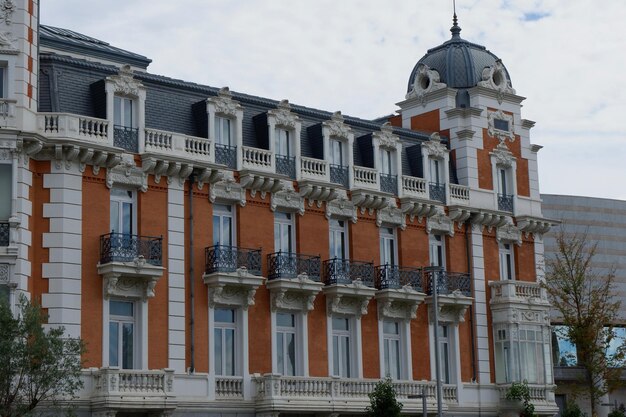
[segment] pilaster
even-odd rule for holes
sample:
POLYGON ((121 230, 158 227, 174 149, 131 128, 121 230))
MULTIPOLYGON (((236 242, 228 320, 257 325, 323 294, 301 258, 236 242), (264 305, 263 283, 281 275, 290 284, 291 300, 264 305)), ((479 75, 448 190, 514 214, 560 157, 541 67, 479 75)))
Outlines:
POLYGON ((486 282, 484 261, 483 238, 481 228, 474 226, 471 232, 471 243, 472 269, 474 296, 474 315, 476 330, 476 347, 478 367, 478 379, 481 384, 486 384, 491 383, 489 348, 489 328, 487 318, 487 305, 485 281, 486 282))

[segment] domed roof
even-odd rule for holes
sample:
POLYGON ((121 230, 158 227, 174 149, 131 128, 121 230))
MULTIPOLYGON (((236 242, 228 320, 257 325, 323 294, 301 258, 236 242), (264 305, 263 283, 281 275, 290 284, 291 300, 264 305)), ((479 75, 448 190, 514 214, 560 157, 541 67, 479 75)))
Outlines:
POLYGON ((419 60, 412 71, 409 79, 407 92, 411 92, 414 88, 416 79, 419 75, 421 65, 425 65, 431 70, 436 70, 439 74, 439 81, 452 88, 470 88, 476 86, 483 78, 483 70, 487 67, 495 68, 496 66, 500 67, 507 80, 506 84, 511 85, 510 76, 498 57, 489 51, 483 46, 466 41, 460 37, 461 27, 460 29, 455 13, 451 30, 452 38, 441 45, 431 49, 419 60))

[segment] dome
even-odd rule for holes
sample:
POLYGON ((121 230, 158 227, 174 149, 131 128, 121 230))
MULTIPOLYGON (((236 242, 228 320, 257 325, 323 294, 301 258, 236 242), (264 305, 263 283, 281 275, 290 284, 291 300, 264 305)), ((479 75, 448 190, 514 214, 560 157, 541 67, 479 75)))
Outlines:
POLYGON ((461 29, 458 25, 455 13, 451 30, 452 38, 441 45, 431 49, 418 61, 411 73, 408 84, 408 92, 427 89, 432 79, 432 70, 437 71, 439 77, 433 81, 444 83, 449 87, 459 89, 475 87, 482 81, 492 80, 495 88, 501 86, 511 88, 510 76, 498 57, 489 51, 483 46, 466 41, 460 37, 461 29), (431 73, 427 78, 421 74, 431 73), (484 74, 484 69, 489 67, 489 71, 484 74))

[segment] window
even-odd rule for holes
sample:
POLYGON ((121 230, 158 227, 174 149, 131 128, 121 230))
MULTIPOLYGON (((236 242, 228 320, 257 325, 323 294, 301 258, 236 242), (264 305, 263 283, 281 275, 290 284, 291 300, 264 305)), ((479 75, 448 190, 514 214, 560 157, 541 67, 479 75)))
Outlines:
POLYGON ((125 301, 109 300, 109 366, 115 366, 124 369, 133 369, 135 364, 135 342, 136 338, 135 333, 135 306, 133 302, 125 301))
POLYGON ((215 371, 216 375, 233 376, 237 374, 236 363, 236 311, 233 309, 226 309, 216 308, 214 311, 214 319, 215 323, 214 332, 214 337, 215 371))
POLYGON ((349 258, 348 253, 347 226, 347 222, 343 220, 329 219, 330 233, 330 258, 332 259, 336 258, 342 260, 349 258))
POLYGON ((508 184, 508 180, 507 169, 502 167, 498 167, 498 182, 499 190, 498 188, 499 193, 505 196, 509 195, 510 191, 509 190, 510 188, 508 184))
POLYGON ((544 383, 545 378, 544 373, 544 343, 542 329, 538 326, 520 326, 517 332, 517 340, 512 338, 512 334, 508 326, 501 325, 495 328, 495 341, 496 347, 495 351, 496 363, 496 382, 500 383, 526 380, 530 383, 544 383))
POLYGON ((4 164, 0 163, 0 221, 7 220, 11 217, 12 186, 12 164, 4 164))
POLYGON ((340 166, 344 166, 343 147, 343 142, 335 139, 330 139, 330 163, 334 165, 340 166))
POLYGON ((293 217, 291 213, 276 212, 275 215, 274 231, 275 249, 276 252, 290 253, 294 252, 293 242, 295 241, 293 222, 293 217))
POLYGON ((276 128, 275 133, 275 154, 283 156, 291 156, 290 141, 290 132, 284 129, 276 128))
POLYGON ((439 234, 431 234, 429 237, 430 259, 431 266, 436 266, 445 268, 445 242, 443 236, 439 234))
POLYGON ((451 380, 451 370, 450 349, 449 330, 449 326, 445 325, 440 325, 438 333, 439 352, 440 366, 440 376, 443 383, 449 384, 451 380))
POLYGON ((392 151, 387 149, 381 149, 380 152, 381 162, 380 171, 382 174, 391 175, 393 174, 392 151))
POLYGON ((0 284, 0 302, 3 302, 10 306, 10 289, 8 285, 4 284, 0 284))
POLYGON ((234 240, 234 224, 233 207, 225 205, 213 204, 213 245, 233 246, 234 240))
POLYGON ((116 188, 111 188, 110 213, 110 228, 112 232, 128 235, 135 234, 136 228, 134 204, 135 198, 135 192, 133 191, 116 188))
POLYGON ((290 313, 276 313, 276 319, 277 329, 276 333, 277 361, 277 370, 281 375, 296 376, 296 350, 297 346, 296 337, 296 318, 294 314, 290 313))
POLYGON ((500 272, 500 280, 510 280, 515 279, 514 275, 513 252, 513 247, 511 243, 501 243, 499 246, 500 272))
POLYGON ((332 333, 333 355, 333 376, 336 376, 348 378, 352 377, 354 372, 352 368, 352 348, 351 325, 351 320, 345 317, 332 317, 332 333))
POLYGON ((540 327, 521 327, 519 331, 520 353, 520 376, 522 380, 526 380, 531 383, 544 383, 544 363, 543 340, 542 331, 540 327))
POLYGON ((7 98, 7 94, 6 87, 7 75, 6 77, 7 70, 5 66, 0 66, 0 98, 7 98))
POLYGON ((443 179, 441 171, 441 162, 439 159, 431 158, 429 160, 429 164, 430 182, 436 184, 443 184, 443 179))
POLYGON ((554 366, 577 366, 577 353, 575 345, 569 340, 567 332, 568 327, 563 325, 552 326, 552 348, 553 362, 554 366))
POLYGON ((387 227, 382 227, 380 234, 381 265, 388 265, 392 266, 396 265, 396 254, 395 233, 395 229, 387 227))
POLYGON ((494 128, 500 130, 508 132, 509 130, 509 122, 506 120, 495 118, 494 121, 494 128))
POLYGON ((222 117, 215 116, 215 134, 216 144, 230 146, 232 141, 232 123, 230 119, 222 117))
POLYGON ((133 100, 130 98, 118 96, 114 96, 114 125, 122 127, 127 127, 131 128, 134 127, 133 106, 133 100))
POLYGON ((508 335, 508 328, 496 329, 496 350, 495 354, 496 362, 495 366, 496 370, 496 382, 502 383, 503 382, 509 382, 518 380, 517 375, 512 373, 512 371, 517 368, 511 368, 512 364, 512 347, 508 335))
POLYGON ((396 321, 383 321, 383 338, 384 360, 384 375, 392 378, 393 379, 401 379, 401 334, 400 323, 396 321))

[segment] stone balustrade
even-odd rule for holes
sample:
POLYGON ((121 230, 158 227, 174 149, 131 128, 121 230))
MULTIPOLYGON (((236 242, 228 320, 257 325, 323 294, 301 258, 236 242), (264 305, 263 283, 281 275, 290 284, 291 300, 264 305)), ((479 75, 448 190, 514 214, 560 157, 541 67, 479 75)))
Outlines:
POLYGON ((149 153, 162 154, 170 156, 178 156, 184 158, 197 160, 203 162, 214 162, 211 139, 189 136, 177 133, 164 131, 153 129, 144 129, 145 135, 145 139, 144 152, 149 153))
POLYGON ((450 199, 450 203, 453 204, 465 205, 469 205, 470 199, 470 192, 469 187, 463 185, 453 184, 449 184, 450 199))
POLYGON ((215 379, 215 393, 216 399, 243 399, 244 395, 243 390, 243 378, 241 377, 217 376, 215 379))
POLYGON ((174 370, 170 369, 156 370, 141 370, 121 369, 114 367, 102 368, 93 372, 94 383, 93 396, 121 395, 126 396, 168 396, 173 395, 174 389, 174 370))
POLYGON ((416 177, 408 176, 402 176, 402 192, 403 196, 409 196, 426 199, 428 198, 427 188, 427 184, 425 179, 416 177))
POLYGON ((39 113, 37 117, 37 123, 39 132, 50 138, 62 138, 71 139, 102 145, 113 146, 112 137, 108 134, 111 127, 108 120, 101 119, 65 113, 39 113))
POLYGON ((259 171, 270 172, 274 172, 274 160, 272 151, 253 147, 244 146, 242 149, 243 153, 243 168, 259 171))
POLYGON ((301 157, 301 175, 302 179, 318 180, 320 181, 329 182, 330 180, 328 165, 327 161, 319 159, 305 157, 301 157))
POLYGON ((513 280, 505 280, 501 281, 493 281, 488 283, 491 288, 491 300, 495 303, 500 302, 523 301, 528 301, 532 300, 535 302, 548 303, 548 300, 546 291, 539 283, 513 280))
POLYGON ((379 190, 379 178, 377 169, 358 166, 354 166, 354 184, 355 188, 364 188, 368 189, 379 190))

